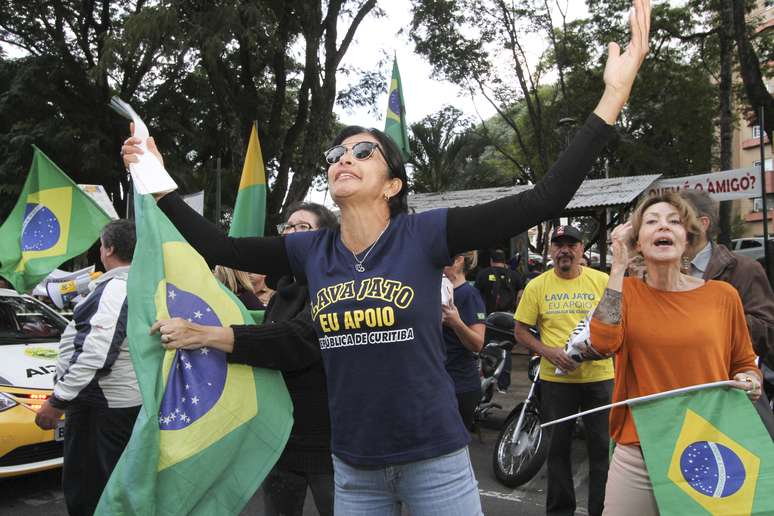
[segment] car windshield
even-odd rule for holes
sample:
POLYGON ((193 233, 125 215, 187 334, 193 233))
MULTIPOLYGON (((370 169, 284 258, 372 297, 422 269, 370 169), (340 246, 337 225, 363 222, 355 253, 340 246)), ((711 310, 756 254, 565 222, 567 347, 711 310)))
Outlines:
POLYGON ((0 345, 27 343, 37 343, 58 341, 66 326, 66 322, 43 304, 26 298, 18 297, 0 297, 0 345))

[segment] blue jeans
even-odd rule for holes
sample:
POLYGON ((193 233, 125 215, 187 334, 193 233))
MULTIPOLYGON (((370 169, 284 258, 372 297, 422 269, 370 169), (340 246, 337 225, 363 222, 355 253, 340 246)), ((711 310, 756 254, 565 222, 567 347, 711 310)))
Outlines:
POLYGON ((336 516, 400 516, 403 504, 412 516, 473 516, 482 515, 478 486, 472 467, 467 447, 439 457, 397 465, 372 468, 355 467, 333 456, 335 487, 334 503, 336 516))

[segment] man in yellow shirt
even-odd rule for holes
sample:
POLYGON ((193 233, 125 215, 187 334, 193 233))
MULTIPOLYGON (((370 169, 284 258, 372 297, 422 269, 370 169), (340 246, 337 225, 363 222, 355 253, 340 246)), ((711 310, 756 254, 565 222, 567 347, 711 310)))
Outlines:
MULTIPOLYGON (((610 403, 614 375, 612 359, 577 363, 566 355, 564 347, 572 331, 596 306, 603 294, 608 281, 608 274, 580 265, 584 250, 581 233, 573 226, 559 226, 551 236, 550 254, 555 267, 545 272, 527 284, 515 315, 517 340, 542 357, 540 369, 542 418, 548 421, 610 403), (539 340, 529 332, 530 327, 536 327, 540 335, 539 340)), ((548 473, 546 511, 547 515, 574 515, 576 505, 571 465, 571 449, 574 421, 552 426, 547 463, 548 473)), ((584 417, 589 461, 589 479, 588 512, 590 516, 601 516, 608 468, 608 410, 584 417)))

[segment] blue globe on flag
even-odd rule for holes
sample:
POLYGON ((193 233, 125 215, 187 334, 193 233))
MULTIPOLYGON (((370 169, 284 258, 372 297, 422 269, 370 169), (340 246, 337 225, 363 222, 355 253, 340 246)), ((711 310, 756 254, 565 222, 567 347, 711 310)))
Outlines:
MULTIPOLYGON (((159 425, 162 430, 178 430, 188 426, 206 414, 216 403, 222 394, 226 383, 227 364, 224 352, 204 347, 196 350, 177 350, 168 375, 166 389, 160 405, 159 418, 159 425)), ((209 326, 221 326, 221 322, 212 308, 202 299, 194 294, 181 289, 171 283, 166 283, 166 302, 170 317, 179 317, 198 324, 209 326)))
POLYGON ((61 226, 55 214, 48 208, 41 204, 31 203, 27 203, 25 207, 21 238, 21 245, 22 251, 44 251, 55 246, 60 239, 61 231, 61 226))
POLYGON ((743 486, 746 476, 744 464, 738 455, 728 447, 719 443, 704 441, 697 441, 685 448, 680 457, 680 468, 683 476, 688 484, 695 490, 703 495, 716 498, 723 498, 733 495, 743 486))
POLYGON ((394 89, 390 94, 388 104, 390 110, 397 115, 400 116, 401 112, 401 109, 399 93, 397 89, 394 89))

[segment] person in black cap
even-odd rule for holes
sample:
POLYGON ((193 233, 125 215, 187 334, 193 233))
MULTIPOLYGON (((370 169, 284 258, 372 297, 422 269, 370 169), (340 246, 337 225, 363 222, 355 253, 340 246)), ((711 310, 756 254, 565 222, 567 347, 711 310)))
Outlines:
MULTIPOLYGON (((610 403, 614 374, 612 359, 589 361, 578 364, 565 353, 564 346, 573 330, 596 306, 603 295, 608 279, 608 274, 580 265, 584 250, 580 230, 568 225, 556 228, 551 237, 550 254, 555 266, 527 284, 515 315, 517 340, 542 357, 540 370, 541 388, 541 408, 544 421, 550 421, 610 403), (540 339, 530 334, 529 327, 538 327, 540 339)), ((571 465, 571 446, 575 420, 552 426, 547 463, 548 472, 546 513, 550 515, 573 515, 576 505, 571 465)), ((589 460, 589 481, 588 514, 592 516, 602 514, 608 467, 608 410, 583 417, 589 460)))
MULTIPOLYGON (((484 301, 487 315, 496 311, 514 312, 519 294, 524 288, 524 281, 519 273, 510 269, 506 261, 506 253, 501 249, 495 249, 490 252, 490 266, 479 271, 476 277, 475 286, 480 292, 484 301)), ((509 353, 506 358, 505 366, 498 380, 498 390, 502 392, 508 389, 511 382, 510 374, 511 368, 511 357, 509 353)))

